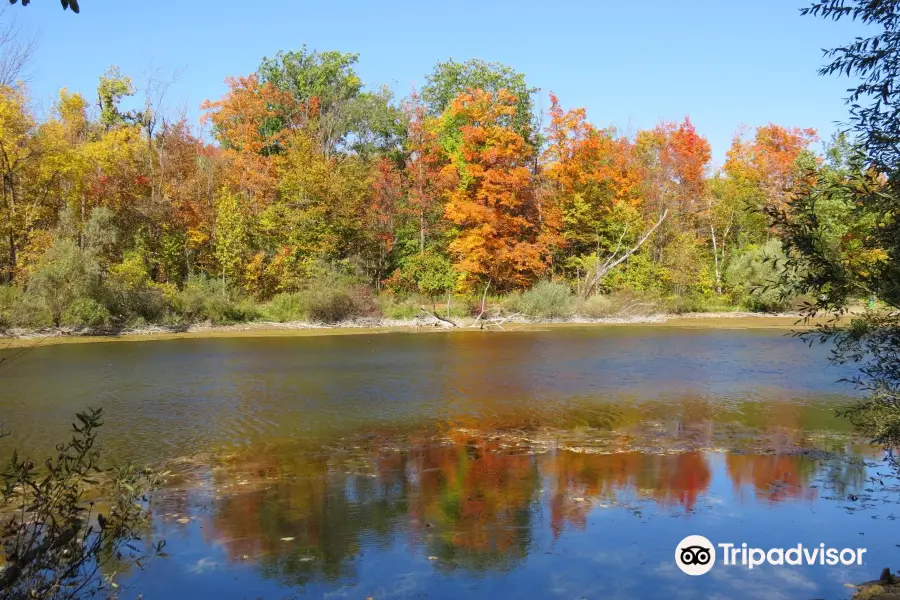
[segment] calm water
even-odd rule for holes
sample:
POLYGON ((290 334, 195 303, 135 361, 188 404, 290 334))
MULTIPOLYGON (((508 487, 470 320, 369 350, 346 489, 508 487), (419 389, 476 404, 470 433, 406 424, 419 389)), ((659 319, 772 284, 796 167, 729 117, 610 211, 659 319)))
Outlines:
POLYGON ((878 451, 859 442, 833 411, 851 400, 849 388, 834 381, 852 372, 827 365, 825 348, 810 349, 780 331, 692 330, 657 327, 596 327, 527 332, 206 339, 63 345, 35 348, 4 367, 0 384, 0 418, 14 434, 0 443, 2 453, 14 445, 40 457, 50 452, 77 410, 87 405, 106 407, 108 415, 102 436, 112 458, 174 464, 172 485, 155 502, 156 535, 167 538, 169 555, 131 577, 132 590, 145 598, 248 597, 434 598, 489 597, 631 598, 732 597, 847 598, 845 583, 875 578, 883 566, 900 567, 897 522, 899 493, 878 451), (717 568, 704 577, 686 577, 673 563, 674 546, 688 534, 763 547, 807 545, 868 548, 864 566, 717 568))

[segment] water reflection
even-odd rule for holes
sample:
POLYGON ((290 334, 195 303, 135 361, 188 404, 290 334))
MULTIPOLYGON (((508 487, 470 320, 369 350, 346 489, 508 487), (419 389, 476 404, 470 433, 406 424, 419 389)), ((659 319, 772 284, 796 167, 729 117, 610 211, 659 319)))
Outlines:
POLYGON ((103 405, 110 416, 102 441, 115 459, 173 463, 177 476, 156 504, 156 534, 168 540, 170 556, 132 581, 145 598, 368 597, 490 598, 501 597, 696 598, 737 589, 740 597, 842 597, 845 582, 871 579, 896 556, 895 510, 900 493, 877 469, 878 453, 850 438, 849 424, 833 415, 851 397, 834 381, 853 373, 828 368, 823 347, 810 350, 779 332, 685 331, 623 327, 504 334, 400 335, 307 338, 195 340, 39 348, 19 361, 0 389, 1 418, 14 433, 5 443, 42 457, 66 430, 72 413, 87 404, 103 405), (672 549, 681 538, 693 533, 764 546, 824 543, 840 547, 866 542, 870 564, 857 571, 728 572, 689 581, 672 565, 672 549))
POLYGON ((191 339, 147 342, 59 345, 32 349, 5 373, 0 392, 0 415, 11 435, 0 448, 0 459, 8 446, 40 454, 53 453, 53 441, 65 435, 72 415, 86 406, 103 406, 108 416, 103 443, 117 458, 151 462, 208 451, 222 445, 241 446, 279 438, 329 439, 364 429, 411 428, 440 421, 454 427, 482 427, 486 422, 519 427, 535 426, 618 428, 663 422, 674 429, 656 432, 661 436, 684 435, 677 427, 700 426, 691 435, 703 436, 705 423, 736 423, 762 431, 785 426, 801 432, 848 429, 845 422, 834 419, 834 408, 848 401, 851 387, 834 385, 837 378, 853 376, 852 370, 828 367, 826 347, 809 348, 779 331, 668 330, 664 328, 594 327, 492 335, 481 332, 426 335, 399 334, 296 338, 191 339))
MULTIPOLYGON (((626 511, 641 520, 660 515, 690 517, 726 500, 732 504, 816 503, 821 483, 839 477, 847 491, 862 486, 867 472, 861 457, 796 446, 787 452, 744 454, 691 450, 661 453, 634 450, 600 453, 586 444, 518 432, 458 430, 433 438, 364 436, 326 449, 273 445, 255 447, 217 459, 204 488, 193 481, 194 501, 207 507, 199 512, 205 544, 222 547, 231 565, 256 564, 262 576, 289 587, 354 580, 360 555, 402 546, 405 554, 427 557, 436 572, 473 574, 509 572, 524 565, 545 537, 552 540, 590 530, 590 520, 603 511, 626 511), (713 489, 716 468, 728 480, 731 493, 713 489), (208 497, 198 501, 201 488, 208 497)), ((181 495, 181 506, 164 501, 161 513, 173 516, 189 512, 181 495)), ((645 537, 651 530, 636 531, 645 537)))

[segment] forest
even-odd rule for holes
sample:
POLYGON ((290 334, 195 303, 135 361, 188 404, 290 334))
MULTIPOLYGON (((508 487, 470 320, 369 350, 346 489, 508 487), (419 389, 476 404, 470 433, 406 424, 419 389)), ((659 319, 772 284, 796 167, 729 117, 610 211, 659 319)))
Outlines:
MULTIPOLYGON (((789 311, 804 299, 790 293, 782 246, 783 229, 770 217, 823 181, 838 186, 853 182, 853 142, 841 133, 820 146, 815 130, 772 124, 737 131, 722 168, 713 168, 710 145, 688 118, 630 133, 592 123, 584 109, 570 107, 550 92, 543 113, 535 108, 541 93, 510 67, 480 60, 438 62, 423 87, 398 100, 387 87, 366 86, 356 73, 358 54, 302 49, 262 59, 256 73, 228 79, 225 96, 202 103, 199 125, 164 110, 164 83, 151 80, 141 89, 115 66, 99 77, 95 101, 63 88, 46 116, 39 117, 24 83, 8 80, 0 89, 0 327, 126 327, 254 320, 336 322, 359 317, 412 318, 423 304, 446 306, 447 315, 468 315, 487 299, 503 311, 536 318, 603 317, 634 313, 732 310, 789 311)), ((855 251, 862 222, 851 218, 850 191, 815 205, 827 246, 843 260, 878 260, 855 251)))

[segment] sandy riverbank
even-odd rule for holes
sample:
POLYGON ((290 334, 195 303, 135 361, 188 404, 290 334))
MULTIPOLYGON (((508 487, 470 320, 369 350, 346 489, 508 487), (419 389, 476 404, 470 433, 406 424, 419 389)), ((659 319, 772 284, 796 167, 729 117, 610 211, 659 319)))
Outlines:
POLYGON ((63 343, 83 343, 117 341, 139 341, 188 338, 346 335, 401 332, 459 332, 484 330, 495 332, 533 330, 569 327, 604 326, 650 326, 729 329, 781 329, 788 330, 805 328, 797 314, 768 314, 732 312, 728 313, 691 313, 680 315, 660 314, 643 316, 596 319, 571 318, 564 320, 537 320, 522 318, 477 322, 474 318, 454 319, 457 327, 430 316, 405 320, 377 319, 364 319, 332 325, 317 324, 302 322, 281 323, 273 322, 255 322, 226 325, 199 324, 182 327, 149 326, 144 328, 113 331, 100 331, 88 329, 60 328, 36 330, 9 330, 0 335, 0 349, 63 343))

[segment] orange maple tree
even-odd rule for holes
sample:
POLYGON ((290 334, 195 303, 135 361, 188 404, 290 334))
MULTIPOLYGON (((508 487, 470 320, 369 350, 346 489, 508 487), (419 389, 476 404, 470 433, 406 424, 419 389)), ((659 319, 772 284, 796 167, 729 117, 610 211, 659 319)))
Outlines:
POLYGON ((547 132, 548 144, 543 156, 546 176, 557 185, 564 194, 585 193, 590 186, 602 186, 609 192, 601 197, 605 204, 596 206, 600 210, 609 211, 612 205, 620 203, 636 204, 640 202, 639 185, 639 174, 630 155, 631 145, 626 138, 615 138, 612 131, 599 130, 586 121, 586 111, 582 108, 563 111, 556 96, 550 94, 551 106, 549 111, 551 122, 547 132))
POLYGON ((270 83, 261 84, 256 74, 245 77, 229 77, 226 81, 230 89, 221 100, 204 102, 201 107, 205 112, 201 120, 211 122, 216 136, 223 147, 223 152, 231 167, 228 171, 227 180, 235 189, 243 192, 259 207, 264 207, 274 198, 278 183, 278 160, 288 145, 293 132, 301 128, 308 117, 306 108, 300 104, 288 93, 280 90, 270 83))
POLYGON ((618 208, 632 209, 641 203, 641 172, 633 155, 633 146, 627 138, 615 136, 613 130, 598 130, 587 122, 585 108, 563 111, 556 96, 551 94, 550 125, 547 131, 548 145, 542 156, 543 175, 550 184, 552 197, 562 213, 566 242, 575 254, 592 253, 598 242, 597 236, 608 227, 613 211, 618 208))
POLYGON ((773 124, 757 128, 753 141, 744 141, 740 135, 736 136, 727 155, 725 170, 731 175, 748 181, 759 188, 763 194, 763 203, 780 208, 784 208, 797 191, 797 186, 804 183, 802 170, 798 168, 797 159, 818 138, 815 129, 787 128, 773 124))
POLYGON ((441 119, 444 132, 443 144, 449 160, 444 172, 455 178, 457 184, 447 195, 445 217, 458 227, 458 235, 449 248, 456 261, 456 268, 463 276, 462 287, 468 288, 478 281, 488 282, 499 290, 527 286, 548 269, 551 248, 558 242, 559 218, 550 210, 545 210, 537 201, 534 176, 529 166, 534 150, 512 126, 517 98, 503 89, 495 94, 474 89, 457 96, 441 119))
POLYGON ((697 211, 705 189, 705 176, 711 156, 710 146, 707 140, 699 134, 687 116, 681 124, 665 122, 650 131, 640 133, 638 142, 644 159, 646 195, 653 212, 660 213, 666 208, 676 211, 679 216, 686 217, 697 211))
POLYGON ((417 93, 413 92, 410 99, 404 104, 404 111, 408 120, 406 143, 407 155, 403 173, 408 208, 419 222, 419 253, 424 253, 430 231, 434 227, 437 220, 436 209, 440 208, 440 198, 443 185, 441 178, 441 168, 446 162, 442 155, 434 125, 434 119, 428 116, 428 108, 417 93))

